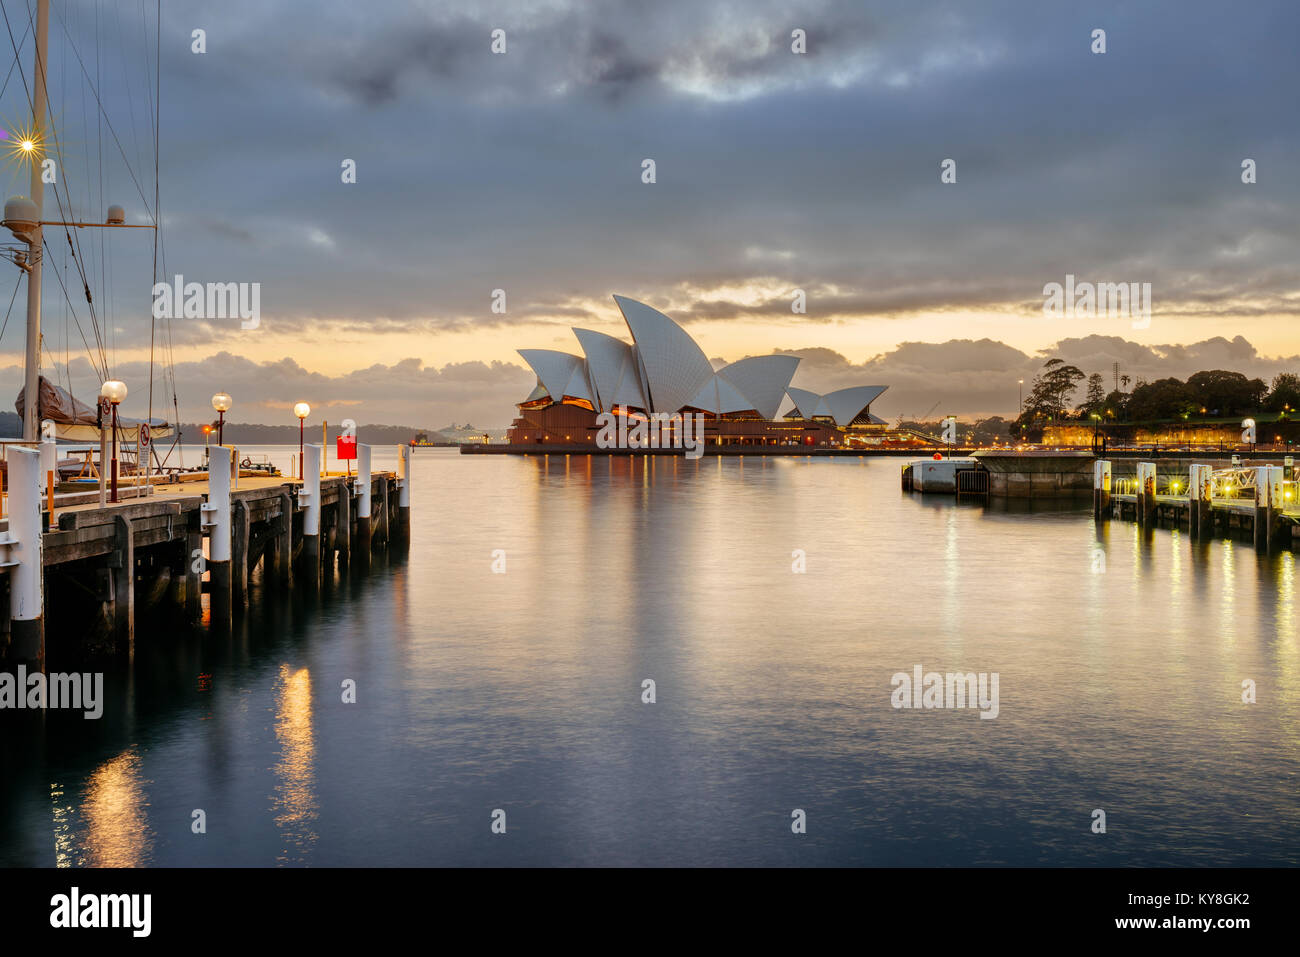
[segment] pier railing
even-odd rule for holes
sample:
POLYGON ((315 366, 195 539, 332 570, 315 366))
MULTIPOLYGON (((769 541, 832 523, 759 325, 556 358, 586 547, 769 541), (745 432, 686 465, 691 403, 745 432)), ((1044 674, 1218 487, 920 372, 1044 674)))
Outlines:
POLYGON ((0 658, 43 668, 46 644, 45 623, 52 614, 61 638, 79 641, 93 629, 99 642, 102 623, 112 650, 129 652, 134 643, 137 588, 154 603, 169 595, 195 622, 202 617, 204 594, 211 624, 224 627, 249 600, 251 575, 261 566, 264 587, 314 589, 350 567, 366 568, 373 547, 409 542, 410 449, 399 445, 397 472, 371 472, 371 446, 360 444, 353 477, 321 476, 322 446, 306 446, 306 482, 282 476, 239 476, 236 451, 227 446, 213 447, 205 482, 180 483, 151 496, 100 505, 92 501, 52 511, 46 443, 10 444, 8 514, 0 526, 0 582, 7 585, 8 603, 0 602, 0 658))
POLYGON ((1145 527, 1167 522, 1185 528, 1195 539, 1206 539, 1220 531, 1249 530, 1258 549, 1268 551, 1276 544, 1291 545, 1300 540, 1300 498, 1293 461, 1289 456, 1282 465, 1234 466, 1216 469, 1204 464, 1191 464, 1186 475, 1158 476, 1156 462, 1138 462, 1136 476, 1113 477, 1111 461, 1097 460, 1094 472, 1094 513, 1097 518, 1132 518, 1145 527))

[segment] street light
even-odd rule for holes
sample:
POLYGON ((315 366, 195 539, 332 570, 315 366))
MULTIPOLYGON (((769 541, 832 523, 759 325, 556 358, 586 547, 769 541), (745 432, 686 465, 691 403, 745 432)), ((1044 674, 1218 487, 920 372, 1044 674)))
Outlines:
POLYGON ((118 461, 117 456, 118 406, 127 397, 128 389, 124 382, 117 380, 110 380, 103 383, 99 394, 108 399, 111 405, 112 417, 111 503, 118 503, 118 461))
POLYGON ((213 409, 219 412, 218 435, 218 445, 224 445, 223 438, 224 414, 232 407, 232 397, 228 394, 223 392, 219 392, 213 395, 211 402, 213 409))
POLYGON ((305 419, 310 413, 310 406, 305 402, 297 402, 293 408, 294 414, 300 419, 300 426, 299 477, 300 481, 304 479, 304 465, 303 461, 304 443, 304 431, 305 419))

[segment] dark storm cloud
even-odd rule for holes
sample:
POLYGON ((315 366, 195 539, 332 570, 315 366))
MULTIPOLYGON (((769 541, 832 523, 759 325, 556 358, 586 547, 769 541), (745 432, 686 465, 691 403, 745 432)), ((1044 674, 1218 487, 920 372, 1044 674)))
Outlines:
MULTIPOLYGON (((1085 13, 1035 4, 849 4, 625 3, 465 8, 390 5, 360 14, 344 3, 321 3, 286 36, 285 17, 239 5, 217 13, 206 58, 175 52, 164 66, 187 110, 170 121, 203 141, 201 117, 221 117, 245 147, 199 157, 170 150, 168 205, 176 215, 214 204, 256 238, 246 249, 215 250, 198 236, 169 237, 176 254, 243 274, 274 261, 266 293, 276 316, 379 315, 458 325, 469 315, 487 321, 490 289, 507 288, 516 315, 540 314, 577 296, 603 301, 612 290, 652 296, 689 278, 702 289, 768 276, 805 290, 837 289, 809 318, 964 307, 1037 308, 1044 284, 1071 273, 1098 281, 1149 281, 1167 314, 1295 312, 1293 264, 1300 253, 1296 178, 1284 173, 1298 143, 1288 101, 1300 78, 1283 29, 1297 19, 1290 6, 1264 3, 1243 18, 1210 3, 1099 6, 1085 13), (1238 164, 1248 154, 1260 164, 1260 184, 1243 187, 1238 164), (344 156, 357 159, 359 183, 340 186, 337 166, 344 156), (1108 28, 1110 53, 1088 53, 1090 29, 1108 28), (655 186, 640 184, 640 161, 648 155, 659 164, 655 186), (939 161, 958 159, 958 184, 939 184, 939 161), (789 53, 792 28, 808 31, 809 55, 789 53), (490 31, 507 30, 508 53, 491 55, 490 31), (754 259, 749 248, 788 250, 786 260, 754 259), (313 229, 333 240, 333 248, 307 241, 313 229)), ((706 294, 683 317, 724 319, 757 312, 706 294)), ((764 306, 788 315, 788 299, 764 306)))
MULTIPOLYGON (((715 290, 746 285, 809 292, 808 322, 967 309, 1027 313, 1040 308, 1043 284, 1064 279, 1147 282, 1176 342, 1179 316, 1223 316, 1228 344, 1254 315, 1296 315, 1300 228, 1294 91, 1300 88, 1296 5, 1279 0, 1234 9, 1217 2, 1057 4, 1026 2, 673 2, 445 4, 175 0, 164 9, 161 150, 164 272, 202 281, 261 281, 264 327, 331 337, 336 330, 428 332, 548 318, 608 318, 611 291, 656 301, 689 287, 679 319, 789 318, 789 296, 774 293, 756 306, 715 290), (1097 57, 1088 50, 1093 27, 1107 29, 1109 53, 1097 57), (957 159, 958 184, 939 184, 939 162, 957 159), (488 311, 493 288, 508 290, 508 315, 488 311), (1258 185, 1240 183, 1242 158, 1258 161, 1258 185), (207 54, 190 53, 191 29, 207 29, 207 54), (793 28, 807 31, 808 55, 789 52, 793 28), (508 53, 490 53, 490 31, 507 30, 508 53), (658 183, 639 182, 644 157, 657 160, 658 183), (344 158, 357 161, 358 183, 339 182, 344 158)), ((152 200, 145 41, 116 7, 125 49, 106 48, 102 93, 134 178, 108 138, 104 196, 84 163, 65 171, 74 206, 96 215, 105 201, 123 202, 137 223, 152 200)), ((149 341, 150 244, 114 235, 95 308, 116 318, 118 345, 149 341)), ((67 142, 94 158, 101 135, 76 96, 54 92, 67 142)), ((177 324, 176 339, 258 356, 256 343, 222 327, 177 324)), ((94 7, 83 2, 60 8, 82 51, 91 50, 94 7)), ((78 69, 55 29, 51 71, 78 69)), ((10 85, 3 115, 21 115, 21 86, 10 85)))

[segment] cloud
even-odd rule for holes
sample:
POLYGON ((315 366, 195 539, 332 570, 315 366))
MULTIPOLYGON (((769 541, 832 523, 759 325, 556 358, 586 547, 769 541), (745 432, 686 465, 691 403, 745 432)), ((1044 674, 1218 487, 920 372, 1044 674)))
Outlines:
MULTIPOLYGON (((1300 180, 1286 172, 1300 148, 1292 101, 1300 73, 1291 45, 1300 16, 1293 2, 1261 0, 1246 18, 1211 0, 1166 5, 1105 2, 1088 8, 1003 0, 983 5, 713 0, 500 3, 361 6, 342 0, 272 4, 175 0, 163 21, 160 273, 204 281, 260 281, 264 329, 342 341, 369 360, 392 332, 426 336, 432 364, 440 335, 526 322, 589 323, 607 318, 611 291, 662 303, 681 321, 788 320, 792 289, 808 292, 808 323, 897 320, 900 340, 919 338, 907 323, 920 314, 1034 315, 1045 285, 1072 273, 1082 280, 1152 282, 1155 321, 1166 323, 1168 342, 1186 341, 1178 323, 1223 321, 1225 330, 1259 341, 1253 321, 1300 315, 1300 180), (1111 41, 1104 57, 1088 52, 1090 29, 1104 20, 1111 41), (488 308, 492 288, 506 288, 511 311, 500 317, 488 308), (191 25, 208 29, 208 53, 189 53, 191 25), (958 183, 939 183, 940 160, 957 159, 958 183), (790 30, 807 30, 808 54, 790 53, 790 30), (1242 158, 1257 160, 1259 183, 1240 183, 1242 158), (490 53, 490 30, 507 30, 508 53, 490 53), (640 161, 656 159, 658 183, 640 183, 640 161), (357 183, 341 183, 342 160, 357 161, 357 183)), ((101 95, 123 150, 105 149, 104 192, 140 223, 153 199, 145 38, 124 29, 125 47, 105 65, 101 95)), ((143 232, 121 230, 81 245, 102 333, 112 323, 117 348, 147 347, 154 250, 143 232)), ((101 216, 97 154, 70 145, 98 143, 97 118, 58 91, 53 108, 69 150, 61 180, 83 216, 101 216)), ((265 359, 262 342, 204 322, 174 322, 174 343, 265 359)), ((46 280, 47 340, 80 341, 57 284, 46 280)), ((93 48, 93 6, 83 0, 62 14, 81 50, 93 48)), ((63 240, 51 234, 49 273, 77 275, 63 240)), ((72 281, 69 306, 93 342, 86 302, 72 281)), ((0 347, 10 358, 22 352, 20 323, 12 322, 0 347)), ((21 84, 12 83, 1 110, 21 115, 21 84)), ((50 71, 80 71, 60 44, 50 71)), ((27 189, 11 170, 9 194, 27 189)))

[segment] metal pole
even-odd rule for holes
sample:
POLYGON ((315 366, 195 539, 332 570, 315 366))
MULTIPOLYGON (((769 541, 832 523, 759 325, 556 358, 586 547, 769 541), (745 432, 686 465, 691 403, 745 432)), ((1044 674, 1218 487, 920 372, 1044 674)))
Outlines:
POLYGON ((113 402, 112 411, 112 452, 111 475, 111 502, 118 503, 118 470, 117 447, 117 404, 113 402))
POLYGON ((224 436, 224 411, 219 411, 219 445, 224 445, 223 434, 224 436))
POLYGON ((300 417, 300 445, 299 460, 300 482, 303 478, 305 473, 303 462, 305 420, 300 417))
POLYGON ((28 258, 27 314, 23 435, 24 441, 35 441, 38 436, 39 376, 40 364, 43 231, 39 223, 43 209, 43 186, 40 151, 44 144, 45 116, 47 109, 46 70, 49 9, 48 0, 38 0, 36 21, 32 140, 38 145, 31 153, 30 199, 36 206, 37 222, 32 232, 28 258))
POLYGON ((100 507, 105 506, 107 499, 108 439, 102 428, 102 411, 100 421, 100 448, 98 472, 98 484, 99 498, 98 503, 100 507))

